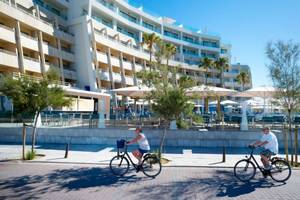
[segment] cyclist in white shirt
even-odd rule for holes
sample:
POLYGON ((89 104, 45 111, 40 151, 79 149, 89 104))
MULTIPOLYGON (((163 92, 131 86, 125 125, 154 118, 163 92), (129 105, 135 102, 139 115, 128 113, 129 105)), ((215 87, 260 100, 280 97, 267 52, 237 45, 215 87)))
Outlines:
POLYGON ((270 170, 270 166, 269 159, 272 155, 276 155, 278 152, 278 143, 277 138, 275 134, 271 132, 269 127, 265 127, 262 129, 263 135, 260 140, 257 141, 250 146, 259 147, 263 147, 264 149, 260 152, 261 160, 263 164, 265 169, 268 172, 270 170))
POLYGON ((135 156, 134 157, 138 159, 138 170, 140 167, 143 155, 144 154, 150 151, 150 147, 149 143, 146 137, 142 132, 142 129, 138 127, 135 131, 136 135, 137 136, 126 144, 131 144, 138 143, 139 147, 139 148, 131 153, 135 156))

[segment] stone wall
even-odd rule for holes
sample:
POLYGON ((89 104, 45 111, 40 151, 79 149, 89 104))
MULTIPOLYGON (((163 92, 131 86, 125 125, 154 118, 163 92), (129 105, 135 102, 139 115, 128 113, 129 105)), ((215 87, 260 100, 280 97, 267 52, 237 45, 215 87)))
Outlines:
MULTIPOLYGON (((224 146, 231 147, 247 147, 249 143, 250 143, 261 137, 261 133, 248 131, 207 131, 203 132, 197 131, 168 130, 165 142, 165 146, 174 147, 178 146, 185 147, 220 147, 224 146)), ((96 144, 115 145, 117 139, 129 139, 135 136, 134 131, 130 131, 125 129, 116 129, 106 128, 108 129, 86 128, 39 128, 37 132, 37 140, 36 144, 65 144, 68 140, 72 144, 96 144)), ((22 128, 0 128, 0 143, 21 143, 22 137, 22 128)), ((144 132, 147 136, 152 147, 153 146, 158 146, 162 132, 162 130, 145 130, 144 132)), ((284 135, 280 132, 275 132, 278 139, 280 148, 284 148, 284 135)), ((31 133, 32 129, 27 128, 27 143, 30 143, 31 139, 31 133)))

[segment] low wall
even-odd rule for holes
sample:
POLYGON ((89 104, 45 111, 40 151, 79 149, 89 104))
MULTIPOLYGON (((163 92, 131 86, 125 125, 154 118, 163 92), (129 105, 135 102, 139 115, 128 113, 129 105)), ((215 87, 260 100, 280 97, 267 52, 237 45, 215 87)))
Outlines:
MULTIPOLYGON (((202 132, 198 131, 168 130, 165 142, 165 145, 171 147, 220 147, 224 146, 231 147, 247 147, 249 143, 253 142, 261 137, 261 133, 257 132, 245 131, 208 131, 202 132)), ((113 129, 109 128, 105 129, 89 128, 38 128, 37 133, 36 144, 63 144, 69 141, 72 144, 96 144, 115 145, 117 139, 129 139, 135 136, 135 132, 124 129, 113 129)), ((22 128, 0 128, 0 143, 21 143, 22 139, 22 128)), ((145 130, 144 133, 146 134, 151 146, 158 146, 162 132, 162 130, 145 130)), ((276 132, 280 148, 284 148, 284 135, 280 132, 276 132)), ((31 128, 27 128, 27 143, 30 143, 31 139, 31 128)))

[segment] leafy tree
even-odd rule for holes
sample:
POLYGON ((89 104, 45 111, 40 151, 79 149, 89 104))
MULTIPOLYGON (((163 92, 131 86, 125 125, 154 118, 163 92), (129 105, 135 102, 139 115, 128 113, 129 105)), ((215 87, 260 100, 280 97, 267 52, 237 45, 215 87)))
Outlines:
POLYGON ((27 117, 33 118, 34 124, 33 123, 32 142, 32 152, 34 152, 34 148, 36 131, 37 120, 42 110, 43 110, 49 106, 56 108, 56 107, 67 106, 71 105, 71 100, 65 97, 63 89, 57 84, 59 80, 58 73, 54 69, 50 69, 41 79, 33 78, 22 74, 19 78, 15 78, 10 75, 2 76, 0 82, 0 92, 7 97, 12 100, 14 107, 15 112, 18 118, 24 123, 27 117))
POLYGON ((166 43, 165 46, 166 52, 165 50, 166 65, 169 66, 169 61, 173 55, 174 56, 176 54, 177 50, 176 46, 171 43, 166 43))
MULTIPOLYGON (((269 70, 269 74, 273 82, 273 86, 278 90, 277 94, 275 96, 283 105, 286 109, 288 113, 289 133, 291 140, 291 147, 293 146, 292 139, 292 113, 299 109, 300 105, 300 68, 299 64, 300 48, 300 44, 292 41, 286 41, 288 42, 280 41, 274 42, 276 43, 270 42, 268 43, 266 49, 266 54, 270 62, 267 66, 269 70)), ((291 160, 293 164, 293 152, 292 154, 291 160)))
MULTIPOLYGON (((170 74, 169 66, 160 63, 157 66, 158 71, 148 71, 144 70, 137 73, 137 76, 142 79, 142 83, 149 87, 153 87, 154 89, 147 97, 147 99, 151 99, 154 103, 151 108, 158 117, 162 119, 163 123, 164 130, 161 138, 159 152, 159 156, 160 158, 165 138, 170 121, 175 120, 181 119, 183 115, 191 115, 193 105, 188 102, 190 98, 185 95, 185 89, 193 85, 193 80, 190 78, 184 76, 180 78, 178 82, 173 80, 174 78, 174 74, 176 70, 171 70, 172 76, 170 74)), ((164 59, 169 59, 168 55, 172 55, 171 51, 166 54, 164 53, 167 51, 162 51, 158 49, 156 52, 156 60, 161 61, 164 59)), ((166 47, 166 45, 156 45, 158 46, 162 46, 166 47)))
POLYGON ((221 87, 224 87, 224 71, 230 68, 229 67, 228 59, 223 57, 221 57, 215 61, 214 64, 216 69, 220 71, 220 77, 221 87))
POLYGON ((250 77, 248 73, 248 72, 243 71, 239 73, 237 77, 238 83, 242 85, 242 91, 246 90, 245 89, 245 85, 249 83, 250 83, 250 77))
POLYGON ((203 68, 205 71, 205 85, 209 84, 208 83, 207 81, 208 75, 208 70, 213 68, 211 67, 214 65, 213 60, 207 57, 205 57, 200 60, 199 68, 203 68))
POLYGON ((150 58, 150 69, 151 71, 152 60, 152 56, 154 49, 155 44, 161 40, 159 36, 158 36, 154 33, 149 34, 145 33, 143 33, 143 40, 142 45, 146 45, 149 52, 150 58))
MULTIPOLYGON (((205 57, 200 60, 199 68, 204 68, 205 70, 205 85, 208 85, 208 80, 207 82, 208 76, 208 71, 209 69, 213 69, 214 62, 213 61, 213 60, 207 57, 205 57)), ((205 99, 205 111, 207 114, 208 110, 208 103, 209 99, 207 96, 205 99)))

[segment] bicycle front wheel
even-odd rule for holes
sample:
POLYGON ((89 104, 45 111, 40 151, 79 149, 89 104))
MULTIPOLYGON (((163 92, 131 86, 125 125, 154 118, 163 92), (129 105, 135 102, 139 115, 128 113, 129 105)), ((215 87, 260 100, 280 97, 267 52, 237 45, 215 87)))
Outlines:
POLYGON ((275 161, 271 163, 271 166, 270 175, 273 180, 277 182, 284 182, 288 180, 290 178, 291 174, 291 168, 289 164, 284 160, 275 160, 275 161))
POLYGON ((127 158, 123 156, 116 156, 112 158, 110 162, 110 168, 111 172, 115 175, 122 176, 128 172, 129 168, 129 162, 127 158))
POLYGON ((154 156, 150 155, 143 160, 142 165, 142 170, 145 175, 149 177, 155 178, 156 176, 160 174, 161 170, 161 164, 159 158, 156 157, 158 156, 154 156))
POLYGON ((256 172, 256 168, 254 164, 254 163, 249 160, 245 159, 238 161, 234 167, 234 175, 241 181, 245 182, 250 180, 255 176, 256 172))

